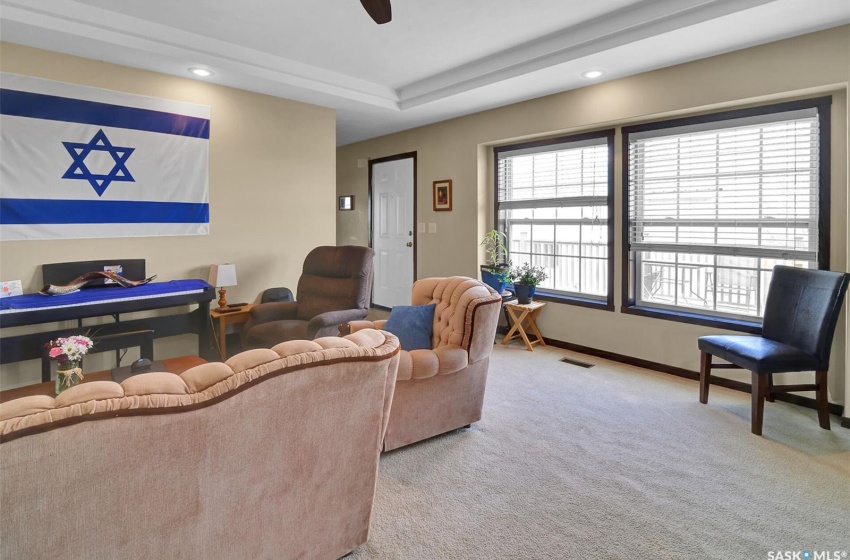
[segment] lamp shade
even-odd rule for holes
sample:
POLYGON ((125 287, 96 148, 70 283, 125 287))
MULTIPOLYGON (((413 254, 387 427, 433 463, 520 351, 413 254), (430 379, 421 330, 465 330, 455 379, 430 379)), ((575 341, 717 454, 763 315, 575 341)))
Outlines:
POLYGON ((209 284, 213 286, 233 286, 237 285, 236 269, 235 264, 227 263, 224 264, 210 265, 209 284))

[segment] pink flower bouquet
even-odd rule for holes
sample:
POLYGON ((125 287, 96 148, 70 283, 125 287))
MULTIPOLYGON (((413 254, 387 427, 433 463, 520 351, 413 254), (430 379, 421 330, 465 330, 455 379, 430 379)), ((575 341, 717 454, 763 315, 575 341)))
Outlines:
POLYGON ((57 360, 60 370, 65 368, 62 366, 78 367, 79 363, 84 355, 88 353, 93 346, 92 340, 86 336, 76 335, 51 341, 44 346, 49 349, 49 358, 57 360))

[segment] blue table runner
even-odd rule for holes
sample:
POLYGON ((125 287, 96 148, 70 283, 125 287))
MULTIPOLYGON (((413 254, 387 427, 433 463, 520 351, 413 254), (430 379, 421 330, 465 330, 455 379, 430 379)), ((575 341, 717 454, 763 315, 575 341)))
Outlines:
POLYGON ((8 297, 0 299, 0 311, 12 309, 35 309, 68 305, 95 304, 101 301, 122 298, 145 297, 174 294, 173 293, 212 288, 207 282, 199 279, 187 279, 185 280, 174 280, 167 282, 154 282, 137 287, 105 286, 84 289, 68 294, 47 296, 39 293, 8 297))

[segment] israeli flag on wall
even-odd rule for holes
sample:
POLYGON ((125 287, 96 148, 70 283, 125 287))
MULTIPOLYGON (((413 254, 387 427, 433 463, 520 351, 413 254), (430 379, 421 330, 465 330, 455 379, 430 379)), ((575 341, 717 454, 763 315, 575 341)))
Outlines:
POLYGON ((209 197, 208 178, 210 107, 2 73, 0 77, 0 240, 192 235, 204 235, 209 233, 209 197))

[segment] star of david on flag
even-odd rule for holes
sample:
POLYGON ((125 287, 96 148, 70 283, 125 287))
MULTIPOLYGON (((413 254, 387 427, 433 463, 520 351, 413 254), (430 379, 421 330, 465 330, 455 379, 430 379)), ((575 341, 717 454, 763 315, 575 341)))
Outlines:
POLYGON ((66 179, 83 179, 89 182, 100 197, 113 181, 126 181, 131 182, 135 181, 126 166, 126 161, 136 148, 128 147, 116 147, 112 145, 101 128, 88 143, 62 142, 74 161, 62 177, 66 179), (95 174, 90 171, 85 162, 86 158, 92 151, 101 151, 109 153, 114 160, 114 164, 109 174, 95 174))
POLYGON ((0 240, 103 238, 190 235, 209 234, 209 159, 210 107, 119 92, 0 72, 0 184, 0 240))

